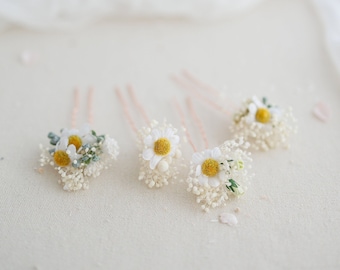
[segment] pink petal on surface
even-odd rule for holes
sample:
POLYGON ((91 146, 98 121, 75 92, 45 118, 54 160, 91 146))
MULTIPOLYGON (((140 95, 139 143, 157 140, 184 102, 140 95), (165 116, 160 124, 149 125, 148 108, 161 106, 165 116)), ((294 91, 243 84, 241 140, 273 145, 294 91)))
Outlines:
POLYGON ((235 215, 231 214, 232 213, 228 213, 224 212, 226 213, 221 213, 219 216, 219 220, 221 223, 226 224, 230 226, 234 226, 237 225, 238 221, 235 215))
POLYGON ((313 108, 312 113, 313 111, 313 115, 321 121, 326 122, 329 120, 330 116, 330 109, 328 105, 326 103, 322 102, 318 102, 313 108))
POLYGON ((20 60, 22 64, 27 65, 31 65, 35 63, 36 61, 37 63, 38 57, 37 53, 32 52, 27 50, 26 50, 22 52, 21 52, 20 56, 20 60))

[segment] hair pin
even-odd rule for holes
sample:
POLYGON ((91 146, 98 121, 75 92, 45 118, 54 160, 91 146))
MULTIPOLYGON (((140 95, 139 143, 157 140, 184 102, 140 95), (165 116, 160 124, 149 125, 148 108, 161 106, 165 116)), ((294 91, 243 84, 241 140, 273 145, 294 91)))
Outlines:
POLYGON ((250 153, 246 151, 250 143, 244 142, 242 138, 235 140, 228 140, 216 147, 209 148, 208 141, 202 122, 194 110, 191 99, 187 99, 187 104, 194 123, 198 129, 204 142, 205 151, 198 151, 193 142, 186 123, 184 114, 178 102, 176 100, 176 107, 181 119, 181 122, 187 138, 194 151, 190 163, 190 167, 187 182, 188 186, 187 191, 196 195, 196 202, 199 203, 204 211, 208 212, 210 208, 215 208, 221 206, 225 206, 231 194, 237 197, 243 194, 247 188, 247 184, 252 176, 247 173, 251 166, 251 160, 250 153))
POLYGON ((277 106, 269 103, 264 96, 261 100, 255 96, 245 101, 240 109, 235 113, 232 125, 231 126, 231 131, 237 136, 242 136, 251 143, 252 147, 257 150, 261 149, 266 151, 270 149, 281 147, 288 148, 289 146, 289 137, 297 132, 296 121, 291 108, 284 110, 277 106))
POLYGON ((279 147, 289 147, 289 139, 297 130, 296 121, 291 108, 285 110, 275 105, 270 104, 264 96, 261 100, 255 96, 246 100, 238 110, 233 109, 237 107, 231 102, 223 97, 221 93, 212 87, 206 84, 187 71, 183 71, 180 76, 173 76, 174 81, 183 88, 191 92, 200 100, 209 105, 214 109, 226 115, 231 115, 231 110, 235 111, 230 128, 235 138, 240 137, 249 142, 254 150, 267 150, 279 147), (215 100, 223 100, 223 105, 221 105, 215 100))
POLYGON ((182 155, 180 142, 180 138, 177 134, 178 130, 175 128, 165 120, 160 123, 155 120, 150 121, 142 105, 138 102, 132 86, 128 84, 127 90, 133 105, 142 117, 146 125, 139 129, 138 130, 131 116, 128 105, 119 88, 116 86, 116 92, 119 99, 122 104, 125 115, 132 130, 136 133, 137 141, 137 147, 140 151, 139 156, 140 167, 138 179, 145 182, 146 185, 150 188, 154 187, 159 188, 165 185, 168 185, 170 180, 176 180, 179 173, 178 167, 182 161, 182 155))
POLYGON ((75 191, 89 188, 89 177, 98 177, 103 169, 106 169, 112 165, 112 160, 116 160, 119 153, 119 148, 117 142, 112 138, 107 135, 99 135, 89 127, 93 124, 93 112, 92 108, 93 92, 93 88, 90 88, 88 95, 88 124, 84 124, 80 129, 76 129, 76 123, 79 106, 79 91, 77 87, 75 90, 75 98, 74 107, 72 113, 72 129, 62 128, 59 135, 52 132, 48 133, 48 137, 51 143, 47 148, 40 144, 41 155, 39 160, 42 167, 48 164, 58 171, 61 178, 57 182, 67 191, 75 191))

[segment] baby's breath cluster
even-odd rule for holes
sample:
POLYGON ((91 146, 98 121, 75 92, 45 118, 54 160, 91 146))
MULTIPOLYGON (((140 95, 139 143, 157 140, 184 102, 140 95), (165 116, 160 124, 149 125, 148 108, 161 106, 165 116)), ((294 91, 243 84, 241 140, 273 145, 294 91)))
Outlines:
POLYGON ((102 170, 107 168, 112 165, 112 160, 116 160, 119 153, 119 148, 117 142, 112 138, 107 135, 97 135, 95 131, 91 130, 89 126, 85 125, 82 129, 62 129, 60 136, 51 132, 47 135, 50 140, 50 146, 46 147, 40 145, 41 154, 40 157, 40 162, 41 166, 50 165, 57 170, 61 177, 58 182, 62 185, 64 190, 69 191, 73 191, 89 188, 89 181, 88 177, 95 177, 99 176, 102 170))
POLYGON ((208 212, 210 208, 215 208, 221 206, 225 206, 230 195, 239 196, 245 192, 249 180, 252 176, 248 174, 248 171, 251 167, 252 160, 248 151, 249 143, 244 142, 242 138, 238 138, 240 139, 227 141, 220 146, 200 152, 194 153, 191 161, 189 175, 187 179, 188 187, 187 191, 196 195, 197 197, 196 201, 200 204, 203 210, 208 212))
POLYGON ((267 151, 267 150, 279 147, 289 147, 289 139, 292 134, 296 133, 296 120, 293 115, 291 107, 285 111, 268 103, 266 97, 261 100, 254 96, 253 98, 246 100, 239 111, 235 114, 233 123, 230 130, 235 134, 235 137, 241 137, 250 142, 253 149, 257 150, 261 149, 267 151))
POLYGON ((168 185, 170 180, 176 180, 179 173, 178 165, 181 160, 182 162, 182 155, 179 143, 179 137, 175 128, 165 120, 160 125, 157 121, 153 120, 148 127, 141 128, 138 132, 137 141, 137 145, 140 151, 139 157, 140 165, 139 180, 144 180, 144 181, 150 189, 154 187, 159 188, 164 185, 168 185))

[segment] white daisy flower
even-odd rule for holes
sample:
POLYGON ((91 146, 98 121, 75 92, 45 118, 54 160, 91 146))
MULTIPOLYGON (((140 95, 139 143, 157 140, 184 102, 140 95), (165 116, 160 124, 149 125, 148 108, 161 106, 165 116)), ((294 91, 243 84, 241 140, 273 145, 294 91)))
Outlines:
POLYGON ((84 124, 81 129, 68 129, 64 128, 61 133, 61 139, 66 138, 68 139, 68 143, 69 145, 73 144, 76 148, 77 151, 82 145, 89 143, 91 144, 96 141, 95 137, 92 135, 90 126, 88 124, 84 124))
POLYGON ((46 147, 40 146, 41 152, 40 160, 41 166, 49 164, 57 170, 61 177, 58 182, 62 185, 64 190, 73 191, 89 188, 89 181, 88 177, 98 177, 103 169, 108 169, 112 164, 112 160, 116 160, 119 153, 119 148, 117 142, 112 138, 107 135, 97 135, 96 132, 90 129, 89 125, 84 125, 80 130, 72 129, 62 129, 60 137, 52 132, 48 133, 48 137, 50 140, 50 147, 46 147))
POLYGON ((230 128, 235 135, 235 137, 242 137, 251 143, 252 148, 259 150, 259 149, 266 150, 276 148, 280 146, 289 147, 289 137, 297 131, 296 120, 292 113, 292 109, 284 110, 276 106, 272 106, 268 104, 266 98, 263 98, 262 101, 255 96, 245 101, 239 111, 235 114, 233 124, 230 128))
POLYGON ((256 122, 264 124, 270 123, 272 119, 278 117, 280 113, 280 110, 276 107, 267 106, 264 102, 260 101, 256 96, 253 96, 248 106, 248 113, 246 117, 246 121, 249 123, 256 122))
POLYGON ((242 139, 225 141, 221 146, 198 153, 194 153, 191 161, 189 173, 187 180, 188 186, 187 191, 197 195, 196 202, 199 203, 204 211, 209 211, 210 208, 214 208, 225 205, 229 199, 229 195, 238 196, 242 195, 246 189, 246 186, 252 175, 248 175, 248 171, 251 167, 249 163, 251 162, 250 154, 247 150, 249 144, 242 139))
POLYGON ((54 161, 57 165, 61 167, 65 167, 69 165, 75 160, 76 160, 81 156, 77 154, 77 150, 75 145, 73 144, 69 144, 69 139, 65 137, 61 138, 59 142, 57 143, 55 151, 53 157, 54 161))
POLYGON ((175 128, 165 120, 161 123, 157 122, 156 120, 152 120, 148 126, 144 126, 138 131, 137 138, 137 146, 140 151, 139 157, 140 165, 138 180, 142 181, 142 179, 149 188, 160 188, 174 182, 177 178, 179 174, 179 166, 184 166, 183 161, 179 136, 177 134, 177 129, 175 128))
POLYGON ((200 185, 208 185, 212 187, 218 187, 223 181, 225 176, 224 172, 220 170, 220 166, 223 161, 223 157, 221 152, 219 148, 215 147, 216 148, 206 150, 200 153, 194 153, 192 157, 192 161, 196 166, 195 174, 199 181, 200 185))
POLYGON ((169 127, 164 130, 162 130, 155 128, 152 130, 150 135, 146 136, 144 140, 144 144, 147 148, 143 150, 142 156, 144 160, 150 161, 149 163, 150 169, 154 170, 159 162, 166 157, 172 157, 175 155, 179 142, 179 136, 175 135, 176 129, 169 127))

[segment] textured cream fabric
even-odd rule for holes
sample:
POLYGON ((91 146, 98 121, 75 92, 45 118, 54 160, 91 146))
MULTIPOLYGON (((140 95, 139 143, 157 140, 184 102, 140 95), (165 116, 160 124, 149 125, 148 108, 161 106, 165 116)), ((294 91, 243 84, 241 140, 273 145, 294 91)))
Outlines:
MULTIPOLYGON (((120 21, 103 23, 72 33, 39 33, 13 29, 0 34, 0 142, 0 184, 0 269, 338 269, 340 265, 339 253, 340 237, 339 161, 340 139, 340 102, 339 80, 324 47, 321 28, 312 7, 305 1, 266 1, 248 14, 233 20, 202 24, 179 21, 120 21), (292 106, 299 121, 299 133, 295 136, 290 150, 275 150, 267 153, 253 152, 255 177, 245 196, 232 202, 224 209, 216 209, 207 214, 201 211, 193 195, 188 193, 184 184, 173 185, 160 190, 151 190, 138 180, 138 162, 133 133, 129 129, 113 90, 113 86, 132 82, 137 90, 137 94, 151 118, 167 117, 170 122, 179 126, 179 120, 169 100, 174 96, 183 101, 186 94, 169 80, 169 74, 186 68, 225 93, 236 105, 245 98, 254 94, 266 96, 283 107, 292 106), (57 183, 58 174, 47 167, 42 175, 34 171, 39 157, 38 143, 48 144, 47 133, 70 125, 73 85, 81 87, 81 105, 78 124, 86 120, 86 87, 93 84, 96 88, 94 98, 94 128, 100 133, 108 133, 117 139, 121 148, 121 155, 113 167, 91 182, 89 190, 75 193, 65 193, 57 183), (321 123, 310 114, 313 106, 319 99, 327 102, 332 107, 332 119, 327 123, 321 123), (213 222, 221 212, 232 212, 237 207, 241 208, 237 216, 239 224, 235 227, 213 222), (23 66, 17 58, 24 49, 39 53, 39 60, 31 66, 23 66)), ((211 147, 232 136, 227 130, 231 119, 196 101, 195 106, 206 127, 211 147)), ((190 159, 191 149, 186 146, 185 159, 190 159)), ((200 148, 199 137, 192 130, 194 138, 200 148)))

